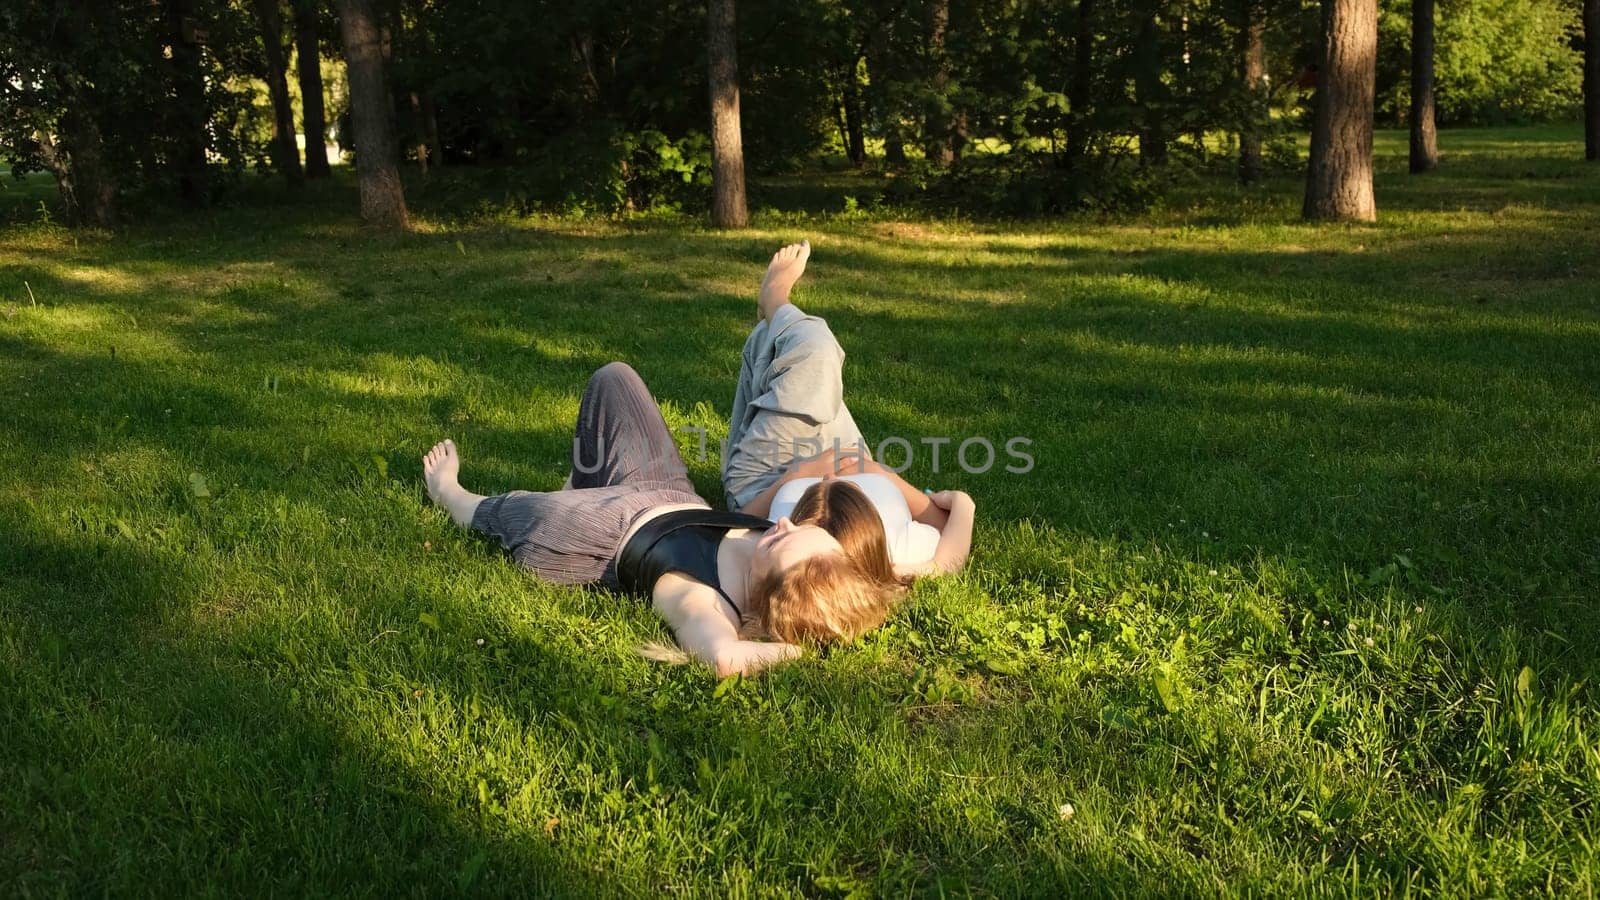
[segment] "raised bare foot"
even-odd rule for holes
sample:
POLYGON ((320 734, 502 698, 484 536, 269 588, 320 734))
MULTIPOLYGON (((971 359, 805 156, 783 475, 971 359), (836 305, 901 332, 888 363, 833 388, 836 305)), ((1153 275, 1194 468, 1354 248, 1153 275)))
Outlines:
POLYGON ((811 250, 808 239, 799 243, 787 245, 774 254, 761 286, 758 305, 762 317, 767 320, 780 308, 788 302, 791 289, 804 272, 811 250))
POLYGON ((469 528, 476 506, 484 497, 466 491, 459 483, 460 458, 454 442, 448 439, 437 443, 423 458, 423 472, 428 494, 431 500, 447 510, 457 524, 469 528))

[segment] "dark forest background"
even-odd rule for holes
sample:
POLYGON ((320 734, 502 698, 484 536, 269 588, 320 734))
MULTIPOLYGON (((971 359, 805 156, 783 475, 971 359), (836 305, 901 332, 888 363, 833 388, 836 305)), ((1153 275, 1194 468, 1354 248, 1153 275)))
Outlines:
MULTIPOLYGON (((679 0, 451 0, 361 0, 336 4, 297 0, 3 0, 0 4, 0 149, 17 174, 43 170, 56 176, 66 216, 105 225, 149 202, 211 203, 226 198, 252 170, 274 170, 292 188, 329 173, 327 159, 354 151, 344 17, 367 16, 381 57, 387 145, 415 175, 456 168, 472 174, 476 190, 516 207, 608 211, 669 206, 703 210, 711 198, 707 5, 679 0)), ((849 166, 886 170, 888 199, 1011 215, 1143 204, 1196 169, 1226 169, 1248 182, 1274 170, 1301 170, 1322 54, 1323 5, 1299 0, 807 0, 741 0, 735 28, 743 168, 756 175, 849 166)), ((1583 10, 1576 0, 1438 0, 1432 35, 1436 120, 1440 127, 1574 119, 1583 108, 1583 10)), ((1399 127, 1411 117, 1413 7, 1410 0, 1381 0, 1373 119, 1399 127)))

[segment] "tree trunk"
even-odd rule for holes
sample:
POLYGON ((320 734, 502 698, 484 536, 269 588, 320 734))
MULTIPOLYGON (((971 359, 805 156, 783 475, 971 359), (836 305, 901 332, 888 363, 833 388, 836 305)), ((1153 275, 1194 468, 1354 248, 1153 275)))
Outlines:
POLYGON ((1239 181, 1247 185, 1259 181, 1263 173, 1262 132, 1267 112, 1265 55, 1263 38, 1265 26, 1260 0, 1243 0, 1240 36, 1244 106, 1240 134, 1239 181))
POLYGON ((860 85, 857 76, 857 66, 852 65, 846 79, 842 107, 845 130, 847 155, 852 164, 859 168, 865 164, 866 156, 862 118, 862 107, 860 85))
POLYGON ((1377 33, 1377 0, 1324 0, 1321 61, 1303 217, 1312 220, 1346 220, 1371 221, 1376 218, 1372 170, 1372 153, 1377 33))
POLYGON ((205 86, 197 28, 195 0, 167 0, 164 6, 164 28, 171 51, 171 74, 173 86, 173 101, 170 112, 176 146, 172 163, 182 201, 192 206, 204 203, 208 195, 207 156, 208 139, 207 126, 209 117, 205 95, 205 86))
POLYGON ((1412 36, 1409 168, 1412 173, 1421 173, 1437 169, 1439 162, 1435 123, 1434 78, 1434 39, 1435 29, 1434 0, 1412 0, 1412 36))
POLYGON ((369 224, 389 228, 406 228, 408 223, 403 187, 398 170, 392 100, 384 68, 383 39, 371 0, 337 0, 348 74, 351 123, 362 219, 369 224))
POLYGON ((33 133, 29 144, 24 148, 37 153, 45 169, 50 172, 56 182, 62 205, 69 219, 76 217, 77 203, 70 163, 63 148, 50 133, 41 130, 33 133))
POLYGON ((1140 118, 1139 145, 1140 163, 1146 165, 1163 165, 1167 158, 1167 143, 1162 120, 1164 112, 1159 18, 1161 3, 1152 1, 1140 25, 1136 40, 1135 87, 1140 118))
POLYGON ((270 154, 274 167, 284 176, 291 187, 299 187, 303 181, 303 174, 295 141, 292 104, 287 86, 287 59, 283 37, 283 23, 278 0, 255 0, 252 4, 261 34, 267 71, 266 78, 274 114, 273 140, 270 146, 270 154))
POLYGON ((708 0, 707 41, 712 131, 713 190, 712 219, 714 226, 725 228, 742 228, 748 224, 740 117, 736 33, 735 0, 708 0))
POLYGON ((320 66, 321 59, 317 20, 317 5, 315 0, 294 0, 294 21, 298 62, 298 80, 302 98, 302 118, 305 141, 305 175, 313 179, 329 177, 331 172, 326 150, 327 137, 325 104, 320 66))
POLYGON ((54 174, 71 222, 95 227, 108 228, 114 225, 116 217, 116 189, 104 160, 103 139, 98 125, 84 103, 75 103, 64 112, 61 121, 61 143, 57 143, 48 136, 41 135, 41 148, 47 165, 54 174))
POLYGON ((1076 21, 1074 41, 1074 55, 1071 78, 1068 88, 1069 116, 1065 153, 1068 168, 1075 167, 1087 151, 1089 133, 1089 118, 1088 109, 1092 95, 1093 75, 1092 61, 1095 11, 1094 0, 1079 0, 1076 21))
POLYGON ((1583 12, 1585 53, 1584 78, 1586 158, 1592 161, 1600 161, 1600 0, 1584 0, 1583 12))
POLYGON ((928 160, 940 166, 950 166, 954 161, 953 141, 956 129, 950 106, 948 94, 951 68, 945 45, 949 19, 949 0, 932 0, 928 10, 928 46, 936 66, 931 81, 932 97, 924 127, 925 155, 928 160))

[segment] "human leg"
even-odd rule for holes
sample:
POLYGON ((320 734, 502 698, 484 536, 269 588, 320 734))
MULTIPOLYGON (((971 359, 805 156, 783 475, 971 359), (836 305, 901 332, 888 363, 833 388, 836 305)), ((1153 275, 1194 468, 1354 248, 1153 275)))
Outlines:
POLYGON ((764 276, 758 299, 758 308, 763 320, 770 321, 776 310, 787 304, 793 286, 803 274, 810 254, 809 240, 781 248, 775 253, 764 276))
POLYGON ((485 497, 466 490, 459 483, 460 457, 453 441, 447 439, 433 446, 423 459, 423 471, 429 497, 448 512, 457 525, 465 528, 470 526, 476 508, 485 497))
POLYGON ((673 504, 704 504, 693 492, 628 484, 608 486, 547 492, 512 491, 483 499, 474 514, 470 527, 497 540, 517 564, 544 580, 564 584, 599 583, 616 588, 614 559, 628 528, 638 514, 652 507, 673 504))
POLYGON ((596 371, 586 386, 578 414, 573 449, 573 469, 569 484, 574 488, 589 488, 631 483, 654 483, 692 493, 694 489, 681 455, 656 402, 637 373, 625 363, 613 362, 596 371))

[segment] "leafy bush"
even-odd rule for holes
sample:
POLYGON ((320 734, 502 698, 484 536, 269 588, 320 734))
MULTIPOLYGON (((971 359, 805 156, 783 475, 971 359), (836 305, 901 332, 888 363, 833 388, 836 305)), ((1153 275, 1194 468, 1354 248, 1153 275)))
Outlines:
POLYGON ((668 205, 675 207, 702 205, 711 180, 710 138, 701 132, 692 132, 682 138, 672 139, 657 130, 615 134, 611 143, 617 159, 616 168, 622 191, 624 209, 643 209, 668 205))
POLYGON ((501 205, 519 212, 541 210, 577 213, 606 213, 663 208, 692 208, 704 205, 710 182, 710 151, 708 138, 698 131, 676 139, 656 130, 593 129, 569 132, 554 136, 512 168, 499 170, 504 176, 499 186, 474 185, 468 189, 502 195, 501 205))
POLYGON ((936 211, 967 210, 1024 218, 1085 209, 1119 211, 1143 209, 1153 202, 1164 185, 1185 170, 1178 162, 1164 167, 1143 167, 1128 153, 1107 147, 1086 156, 1070 169, 1057 164, 1057 157, 1049 154, 1016 152, 967 158, 947 171, 916 161, 889 184, 884 199, 892 203, 926 207, 936 211))

